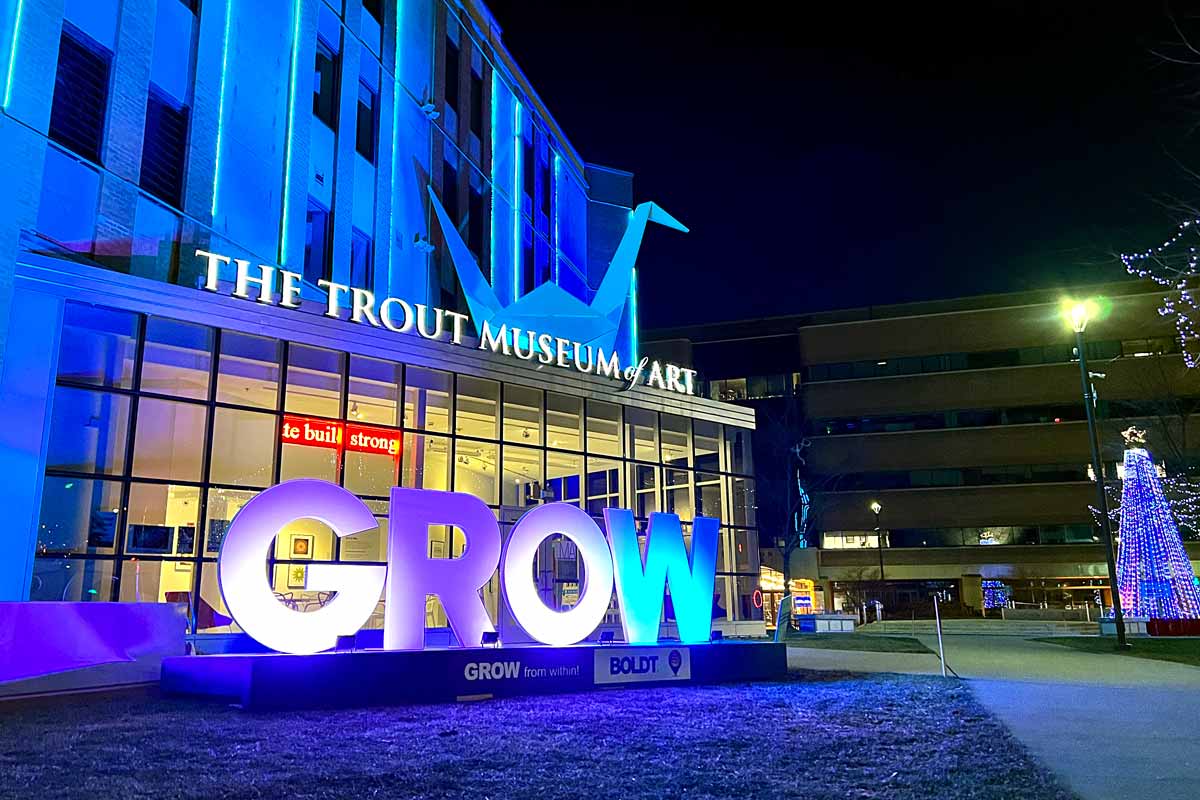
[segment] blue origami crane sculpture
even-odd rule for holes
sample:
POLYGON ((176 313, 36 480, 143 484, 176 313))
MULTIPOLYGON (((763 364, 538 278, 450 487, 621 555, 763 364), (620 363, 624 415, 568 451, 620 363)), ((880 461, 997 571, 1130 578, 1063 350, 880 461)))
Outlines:
POLYGON ((636 261, 647 223, 654 222, 685 233, 689 229, 653 202, 640 203, 634 210, 628 226, 590 305, 553 283, 547 282, 515 301, 505 305, 490 285, 433 189, 429 187, 431 202, 442 229, 449 253, 464 291, 471 315, 478 328, 486 321, 494 328, 502 325, 523 330, 546 330, 546 321, 552 319, 554 335, 612 352, 628 299, 636 261))

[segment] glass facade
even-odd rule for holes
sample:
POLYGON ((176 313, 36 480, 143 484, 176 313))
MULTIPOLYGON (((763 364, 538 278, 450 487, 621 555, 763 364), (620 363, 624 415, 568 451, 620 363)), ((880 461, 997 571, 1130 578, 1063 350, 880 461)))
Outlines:
MULTIPOLYGON (((382 563, 385 558, 388 490, 395 485, 471 493, 493 508, 505 534, 527 507, 555 500, 580 505, 601 522, 605 507, 632 508, 643 530, 651 512, 678 513, 688 532, 695 513, 722 520, 714 616, 730 620, 759 620, 762 612, 752 600, 759 571, 749 431, 618 403, 590 400, 562 393, 140 314, 67 303, 53 404, 31 599, 188 603, 193 632, 234 632, 217 586, 216 557, 231 519, 258 491, 284 480, 303 477, 336 481, 364 499, 379 515, 380 529, 343 540, 314 520, 295 521, 278 535, 268 568, 279 601, 302 612, 319 609, 331 595, 305 589, 307 567, 319 562, 382 563)), ((572 606, 580 593, 581 563, 570 541, 552 537, 539 549, 534 571, 544 602, 558 610, 572 606)), ((451 559, 462 552, 465 540, 455 529, 432 529, 429 557, 451 559)), ((499 580, 494 578, 483 594, 493 618, 498 618, 499 580)), ((445 615, 432 597, 426 614, 429 627, 445 626, 445 615)), ((382 603, 367 627, 382 626, 382 603)))

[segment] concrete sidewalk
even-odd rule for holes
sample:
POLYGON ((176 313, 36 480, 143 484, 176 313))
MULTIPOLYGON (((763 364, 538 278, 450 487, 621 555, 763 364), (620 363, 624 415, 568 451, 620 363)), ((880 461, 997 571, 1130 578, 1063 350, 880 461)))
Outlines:
MULTIPOLYGON (((1085 800, 1191 800, 1200 795, 1200 738, 1197 733, 1200 716, 1200 668, 1153 660, 1083 652, 1051 644, 1006 637, 960 635, 944 637, 948 664, 971 685, 980 701, 1003 721, 1017 739, 1085 800)), ((940 675, 939 660, 933 655, 854 652, 789 648, 790 668, 940 675)), ((918 636, 922 643, 936 652, 936 637, 918 636)))

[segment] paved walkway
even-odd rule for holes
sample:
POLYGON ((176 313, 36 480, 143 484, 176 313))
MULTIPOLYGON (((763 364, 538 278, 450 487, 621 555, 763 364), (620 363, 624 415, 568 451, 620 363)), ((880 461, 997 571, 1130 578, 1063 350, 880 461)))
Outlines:
MULTIPOLYGON (((1193 800, 1200 792, 1200 668, 1145 659, 1111 657, 1014 637, 944 636, 948 664, 970 682, 978 698, 1010 728, 1014 736, 1086 800, 1140 800, 1193 800)), ((941 674, 937 656, 816 650, 789 648, 789 665, 794 668, 941 674)), ((921 637, 921 641, 936 652, 936 637, 921 637)))

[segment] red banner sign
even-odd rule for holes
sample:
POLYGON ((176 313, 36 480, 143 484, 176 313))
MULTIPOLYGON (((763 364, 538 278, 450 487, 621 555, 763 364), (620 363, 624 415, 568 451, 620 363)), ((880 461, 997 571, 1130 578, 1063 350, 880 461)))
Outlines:
POLYGON ((285 443, 342 450, 344 445, 346 450, 399 457, 402 451, 402 433, 396 430, 366 426, 360 424, 285 415, 281 430, 281 440, 285 443))

